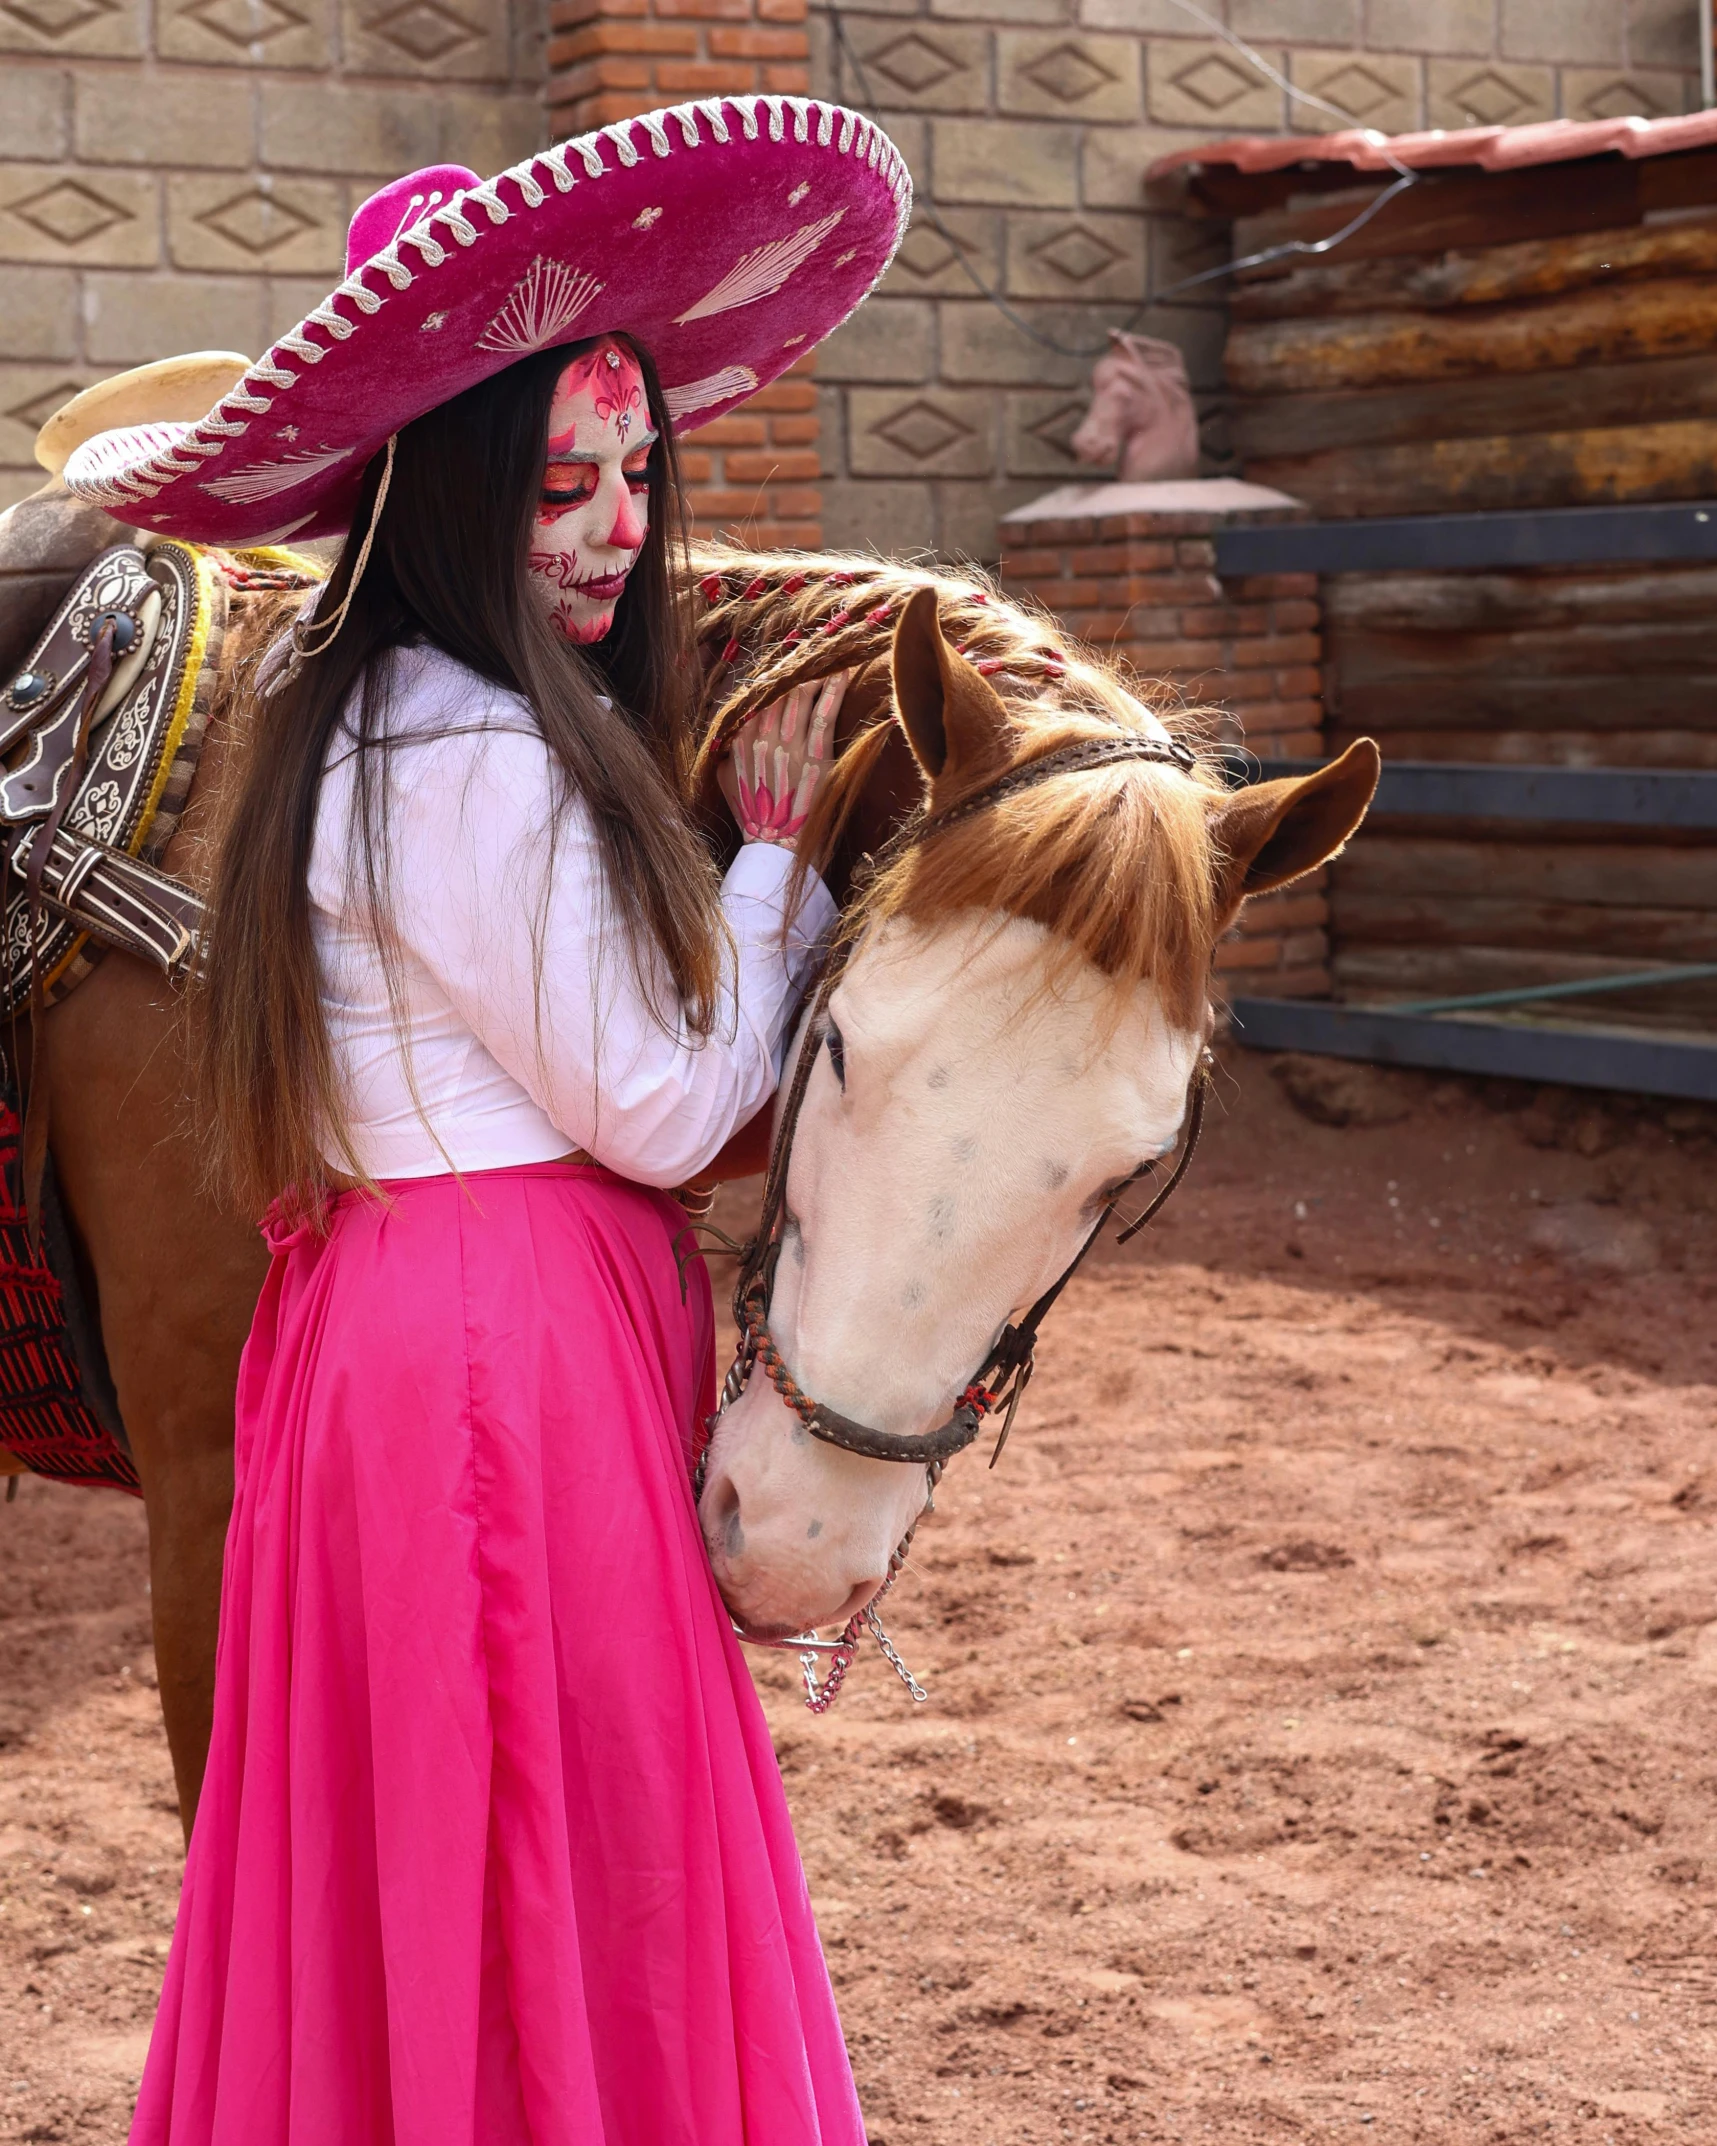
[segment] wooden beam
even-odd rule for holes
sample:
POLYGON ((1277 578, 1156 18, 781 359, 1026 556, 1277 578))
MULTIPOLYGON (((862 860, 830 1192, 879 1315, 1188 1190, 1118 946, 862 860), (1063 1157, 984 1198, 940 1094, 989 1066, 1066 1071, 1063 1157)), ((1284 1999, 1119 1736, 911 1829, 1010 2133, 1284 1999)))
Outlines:
POLYGON ((1232 396, 1226 406, 1233 448, 1243 462, 1314 454, 1332 449, 1414 443, 1428 440, 1506 435, 1717 416, 1717 362, 1705 353, 1518 375, 1503 374, 1388 388, 1323 391, 1304 395, 1232 396))
MULTIPOLYGON (((1343 996, 1370 999, 1390 997, 1409 1002, 1525 988, 1543 984, 1587 982, 1604 983, 1654 966, 1648 959, 1591 956, 1508 946, 1343 946, 1338 943, 1330 968, 1343 996)), ((1717 1021, 1717 978, 1692 978, 1597 994, 1585 1011, 1607 1010, 1612 1017, 1650 1025, 1702 1028, 1717 1021)), ((1717 1048, 1717 1025, 1713 1025, 1711 1041, 1717 1048)))
POLYGON ((1632 685, 1642 678, 1709 670, 1717 656, 1717 622, 1687 619, 1661 622, 1597 622, 1572 626, 1522 628, 1491 633, 1416 633, 1353 627, 1328 636, 1326 656, 1344 691, 1357 686, 1430 678, 1455 693, 1467 678, 1610 679, 1632 685))
MULTIPOLYGON (((1619 157, 1496 173, 1470 168, 1425 174, 1339 249, 1343 260, 1441 252, 1456 247, 1507 243, 1633 225, 1640 220, 1639 166, 1619 157)), ((1252 215, 1235 211, 1234 252, 1237 258, 1292 239, 1321 240, 1336 233, 1393 180, 1389 174, 1308 201, 1304 187, 1286 202, 1252 215)), ((1704 199, 1717 200, 1716 178, 1704 199)), ((1215 167, 1198 184, 1211 185, 1215 167)))
POLYGON ((1586 626, 1599 623, 1703 622, 1711 628, 1713 663, 1717 667, 1717 564, 1654 565, 1606 570, 1528 570, 1512 573, 1345 575, 1331 577, 1320 592, 1326 633, 1348 628, 1430 634, 1516 631, 1529 628, 1586 626))
POLYGON ((1317 319, 1240 322, 1230 330, 1224 354, 1225 377, 1232 389, 1247 395, 1303 393, 1471 377, 1490 373, 1539 374, 1583 366, 1707 352, 1717 340, 1717 280, 1685 276, 1580 291, 1536 302, 1444 313, 1398 311, 1317 319))
POLYGON ((1287 492, 1329 519, 1536 507, 1557 508, 1717 495, 1717 416, 1642 424, 1424 441, 1416 445, 1339 449, 1302 457, 1253 456, 1243 467, 1247 480, 1287 492))
POLYGON ((1617 958, 1637 969, 1657 961, 1695 963, 1717 961, 1717 911, 1637 905, 1623 906, 1490 895, 1459 897, 1417 889, 1372 894, 1347 887, 1338 873, 1331 899, 1332 932, 1343 947, 1360 944, 1456 947, 1470 945, 1584 953, 1617 958))
POLYGON ((1677 221, 1451 251, 1439 257, 1395 256, 1379 259, 1291 259, 1238 275, 1230 299, 1230 318, 1247 321, 1368 313, 1383 310, 1438 310, 1543 298, 1594 285, 1608 285, 1664 276, 1707 275, 1717 271, 1717 212, 1677 221))
MULTIPOLYGON (((1470 728, 1483 720, 1483 711, 1470 706, 1464 692, 1452 706, 1443 694, 1448 728, 1439 730, 1352 715, 1344 707, 1326 702, 1325 748, 1332 756, 1362 736, 1373 738, 1388 756, 1399 754, 1403 759, 1475 765, 1540 765, 1581 769, 1601 765, 1622 769, 1717 771, 1717 721, 1707 730, 1545 728, 1535 731, 1470 728)), ((1390 695, 1385 688, 1376 698, 1386 705, 1390 695)), ((1710 696, 1717 681, 1706 681, 1705 690, 1710 696)))
POLYGON ((1541 901, 1587 902, 1618 908, 1639 907, 1717 913, 1717 850, 1708 843, 1668 844, 1651 840, 1474 840, 1469 832, 1452 830, 1431 834, 1367 833, 1339 859, 1334 884, 1349 891, 1457 898, 1506 898, 1541 901))

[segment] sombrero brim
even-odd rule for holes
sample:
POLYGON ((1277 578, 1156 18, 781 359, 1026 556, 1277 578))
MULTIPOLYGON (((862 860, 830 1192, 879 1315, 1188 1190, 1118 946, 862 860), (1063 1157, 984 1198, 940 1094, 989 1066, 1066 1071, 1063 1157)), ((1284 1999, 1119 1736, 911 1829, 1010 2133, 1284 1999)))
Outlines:
POLYGON ((816 101, 778 96, 703 100, 614 125, 547 150, 451 198, 358 267, 199 420, 110 430, 78 447, 64 469, 68 488, 138 526, 197 541, 231 545, 344 532, 363 468, 390 434, 530 352, 616 331, 634 336, 654 357, 677 433, 710 422, 775 378, 847 317, 886 271, 911 212, 910 175, 889 138, 860 114, 816 101))

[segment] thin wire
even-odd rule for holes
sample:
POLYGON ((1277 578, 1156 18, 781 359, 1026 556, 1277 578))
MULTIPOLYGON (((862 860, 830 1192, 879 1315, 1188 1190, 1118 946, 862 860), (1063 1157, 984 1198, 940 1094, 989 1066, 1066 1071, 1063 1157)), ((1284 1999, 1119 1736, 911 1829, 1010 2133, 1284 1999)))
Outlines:
MULTIPOLYGON (((1418 182, 1421 176, 1398 160, 1381 134, 1370 133, 1397 179, 1336 233, 1320 241, 1290 240, 1148 291, 1119 326, 1094 345, 1068 345, 1034 325, 985 280, 969 258, 964 244, 949 228, 932 196, 919 193, 914 204, 927 222, 948 244, 956 261, 981 296, 1029 340, 1061 356, 1084 360, 1101 356, 1110 348, 1110 336, 1130 332, 1149 312, 1200 286, 1287 258, 1317 256, 1331 252, 1364 227, 1398 195, 1418 182)), ((1273 68, 1255 49, 1190 0, 1172 1, 1245 57, 1266 79, 1292 99, 1348 122, 1352 116, 1313 93, 1302 90, 1273 68)), ((879 102, 847 28, 841 0, 820 0, 834 27, 836 42, 858 86, 860 103, 875 117, 879 102)))

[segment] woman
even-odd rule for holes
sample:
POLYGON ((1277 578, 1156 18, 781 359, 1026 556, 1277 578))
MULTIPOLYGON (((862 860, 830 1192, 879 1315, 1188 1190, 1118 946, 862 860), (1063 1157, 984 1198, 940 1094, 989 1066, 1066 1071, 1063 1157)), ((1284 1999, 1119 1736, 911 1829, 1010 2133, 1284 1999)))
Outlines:
MULTIPOLYGON (((448 395, 372 357, 368 393, 337 333, 306 395, 239 459, 214 446, 291 366, 292 338, 174 444, 108 437, 80 482, 148 491, 155 526, 254 536, 290 490, 303 527, 350 519, 352 533, 313 614, 264 670, 245 773, 218 877, 199 1028, 213 1130, 233 1189, 261 1210, 273 1258, 240 1377, 237 1493, 225 1572, 214 1738, 163 2000, 132 2136, 143 2146, 859 2144, 864 2135, 768 1737, 702 1551, 689 1479, 695 1429, 712 1396, 710 1292, 668 1188, 695 1173, 766 1099, 831 903, 813 874, 792 910, 792 848, 840 696, 773 711, 739 742, 728 787, 745 841, 719 886, 683 800, 692 652, 675 595, 674 386, 710 362, 707 341, 675 339, 687 278, 650 303, 634 256, 658 226, 695 226, 713 158, 675 187, 665 166, 607 210, 604 228, 622 312, 516 256, 468 304, 450 278, 413 300, 420 337, 462 326, 466 380, 448 395)), ((878 272, 899 220, 870 159, 769 140, 765 166, 734 156, 734 186, 786 214, 801 263, 841 224, 878 272)), ((753 240, 728 274, 737 354, 701 411, 768 376, 863 293, 848 273, 771 307, 793 271, 753 240)), ((480 279, 483 190, 424 173, 361 210, 353 246, 414 213, 475 234, 463 280, 480 279)), ((517 196, 552 202, 539 158, 517 196)))

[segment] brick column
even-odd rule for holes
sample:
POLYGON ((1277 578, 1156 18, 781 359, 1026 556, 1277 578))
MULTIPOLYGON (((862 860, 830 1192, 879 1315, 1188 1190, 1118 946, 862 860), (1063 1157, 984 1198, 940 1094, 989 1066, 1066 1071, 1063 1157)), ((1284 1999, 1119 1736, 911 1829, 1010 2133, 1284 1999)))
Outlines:
MULTIPOLYGON (((1001 521, 1003 583, 1042 602, 1068 630, 1187 705, 1217 709, 1216 736, 1246 746, 1263 760, 1316 756, 1322 751, 1321 639, 1316 577, 1307 574, 1256 576, 1224 581, 1216 575, 1215 533, 1236 524, 1304 519, 1305 509, 1282 493, 1225 479, 1178 483, 1069 486, 1016 511, 1001 521)), ((1240 925, 1216 951, 1219 978, 1242 973, 1248 993, 1307 997, 1329 994, 1327 907, 1322 873, 1284 893, 1249 902, 1240 925)))
MULTIPOLYGON (((806 0, 551 0, 547 96, 551 135, 556 141, 664 105, 715 95, 771 93, 809 95, 810 71, 806 0)), ((696 431, 681 454, 693 515, 703 533, 723 532, 764 547, 814 546, 821 542, 821 501, 814 357, 810 355, 734 412, 696 431)))

